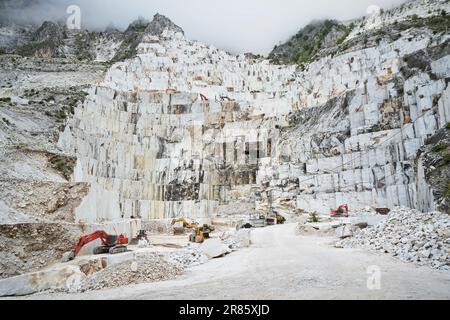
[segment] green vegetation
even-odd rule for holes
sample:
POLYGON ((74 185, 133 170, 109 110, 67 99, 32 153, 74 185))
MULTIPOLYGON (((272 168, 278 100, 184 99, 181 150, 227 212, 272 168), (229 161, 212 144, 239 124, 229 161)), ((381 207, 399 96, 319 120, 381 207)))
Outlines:
POLYGON ((443 159, 444 165, 446 165, 450 164, 450 153, 448 153, 444 155, 443 159))
POLYGON ((447 149, 447 146, 444 144, 439 144, 437 145, 432 148, 432 152, 437 153, 438 153, 447 149))
POLYGON ((113 58, 109 63, 110 64, 128 59, 136 55, 136 50, 141 40, 143 35, 149 24, 149 22, 143 18, 139 18, 139 19, 130 24, 130 25, 125 32, 123 41, 118 50, 116 54, 113 58))
POLYGON ((74 51, 75 56, 78 61, 86 61, 91 60, 94 58, 92 53, 91 44, 96 40, 97 34, 94 32, 86 32, 82 34, 78 34, 75 39, 75 53, 74 51))
POLYGON ((448 122, 445 127, 446 129, 450 130, 450 122, 448 122))
POLYGON ((444 9, 439 15, 428 17, 422 18, 417 15, 410 16, 404 21, 398 24, 399 31, 405 31, 414 28, 422 28, 426 27, 433 31, 436 34, 440 33, 449 32, 450 26, 450 17, 444 9))
POLYGON ((450 183, 449 183, 446 188, 445 192, 445 196, 448 198, 450 198, 450 183))
POLYGON ((53 101, 55 101, 55 97, 52 95, 49 96, 44 99, 44 101, 48 102, 53 101))
POLYGON ((379 44, 384 39, 391 41, 395 41, 400 38, 401 32, 412 29, 428 28, 435 34, 444 34, 450 32, 450 17, 446 11, 442 10, 429 17, 421 17, 416 14, 408 17, 403 21, 395 21, 391 26, 384 26, 380 29, 363 33, 357 34, 355 38, 347 41, 349 35, 355 27, 354 23, 348 26, 332 20, 328 20, 320 22, 312 23, 301 30, 285 44, 275 46, 273 50, 269 55, 269 59, 276 64, 298 64, 303 66, 316 58, 321 51, 328 49, 327 54, 335 55, 348 50, 352 47, 362 45, 365 47, 379 44))
POLYGON ((269 57, 274 63, 283 64, 305 64, 311 62, 320 51, 326 48, 335 46, 337 42, 339 44, 343 43, 353 29, 355 25, 346 26, 334 20, 325 20, 325 21, 313 23, 302 29, 285 44, 279 46, 275 46, 269 57))
POLYGON ((132 57, 136 54, 136 50, 141 38, 142 34, 137 32, 138 33, 133 33, 129 35, 125 38, 113 59, 112 58, 111 63, 120 62, 118 61, 123 61, 132 57))
POLYGON ((55 48, 56 48, 56 44, 50 39, 45 39, 47 40, 39 41, 33 41, 17 49, 17 54, 21 55, 22 56, 34 56, 38 51, 50 48, 53 53, 55 48))
POLYGON ((72 173, 73 173, 76 162, 76 158, 53 154, 48 154, 48 159, 50 164, 52 168, 56 170, 60 173, 68 180, 69 180, 72 173))
POLYGON ((22 143, 19 143, 13 146, 13 148, 17 150, 21 150, 23 151, 28 149, 28 146, 27 145, 22 143))
POLYGON ((346 29, 345 33, 337 40, 337 45, 341 45, 347 38, 353 30, 355 27, 354 23, 353 23, 347 27, 345 27, 346 29))
POLYGON ((61 120, 63 120, 67 118, 67 115, 65 111, 61 109, 62 110, 57 111, 54 116, 58 119, 61 120))
POLYGON ((309 219, 308 217, 308 222, 311 223, 316 223, 320 222, 320 217, 318 213, 316 212, 312 213, 311 212, 309 219))

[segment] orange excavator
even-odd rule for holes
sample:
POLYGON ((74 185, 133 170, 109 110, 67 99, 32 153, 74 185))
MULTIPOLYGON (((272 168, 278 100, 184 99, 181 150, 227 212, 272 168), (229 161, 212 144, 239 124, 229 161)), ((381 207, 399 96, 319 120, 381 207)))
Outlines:
POLYGON ((127 251, 127 244, 129 243, 129 239, 124 235, 122 234, 118 236, 116 235, 109 235, 104 231, 96 231, 88 235, 83 235, 79 240, 73 251, 64 254, 63 259, 63 263, 74 259, 85 245, 100 238, 102 245, 93 249, 93 254, 101 254, 105 253, 114 254, 125 252, 127 251))

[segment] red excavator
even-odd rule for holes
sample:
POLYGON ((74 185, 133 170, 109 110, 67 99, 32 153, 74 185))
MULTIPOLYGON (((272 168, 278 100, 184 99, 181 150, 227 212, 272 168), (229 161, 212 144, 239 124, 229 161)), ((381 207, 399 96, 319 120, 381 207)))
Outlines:
POLYGON ((344 205, 339 206, 337 210, 331 210, 330 215, 332 216, 339 217, 341 216, 348 217, 349 212, 349 208, 347 204, 342 204, 344 205))
POLYGON ((101 254, 105 253, 114 254, 125 252, 127 251, 127 245, 129 241, 127 237, 122 234, 118 236, 116 235, 109 235, 104 231, 96 231, 90 234, 82 236, 79 240, 73 251, 64 254, 63 258, 63 262, 69 261, 74 259, 85 245, 98 239, 100 239, 103 245, 95 248, 94 247, 93 254, 101 254))

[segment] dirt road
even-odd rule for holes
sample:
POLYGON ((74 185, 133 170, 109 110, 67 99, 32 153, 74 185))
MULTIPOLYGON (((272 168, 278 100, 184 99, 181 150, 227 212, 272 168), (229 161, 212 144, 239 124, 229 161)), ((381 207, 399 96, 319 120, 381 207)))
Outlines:
POLYGON ((28 298, 35 299, 51 299, 55 298, 66 299, 450 299, 450 273, 401 262, 387 255, 380 255, 352 249, 337 249, 331 246, 331 238, 295 236, 295 224, 287 224, 252 231, 252 247, 230 254, 226 257, 213 260, 203 265, 192 268, 186 274, 175 280, 164 282, 129 286, 124 288, 71 295, 39 295, 28 298), (367 285, 367 280, 371 276, 366 269, 370 267, 381 270, 380 289, 370 290, 367 285))

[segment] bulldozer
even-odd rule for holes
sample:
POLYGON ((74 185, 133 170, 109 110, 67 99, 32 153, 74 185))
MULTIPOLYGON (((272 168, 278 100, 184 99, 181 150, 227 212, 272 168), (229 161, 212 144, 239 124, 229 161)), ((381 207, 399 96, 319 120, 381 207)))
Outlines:
POLYGON ((93 254, 105 254, 103 253, 115 254, 125 252, 127 251, 127 245, 129 242, 128 238, 124 234, 118 235, 110 235, 103 231, 96 231, 88 235, 84 235, 81 237, 73 250, 69 252, 66 252, 63 256, 62 262, 67 262, 73 260, 78 254, 84 246, 98 239, 102 240, 101 241, 102 245, 97 247, 93 249, 93 254))

